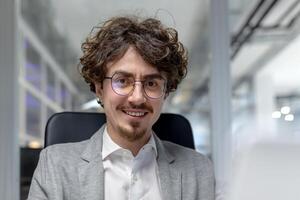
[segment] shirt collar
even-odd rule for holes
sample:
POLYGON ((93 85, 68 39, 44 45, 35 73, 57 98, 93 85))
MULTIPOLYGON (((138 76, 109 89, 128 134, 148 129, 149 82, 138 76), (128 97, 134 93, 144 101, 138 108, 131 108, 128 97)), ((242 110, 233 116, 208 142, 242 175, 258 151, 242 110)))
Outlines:
MULTIPOLYGON (((102 155, 102 160, 106 159, 108 156, 119 150, 125 150, 125 149, 121 147, 112 140, 107 131, 107 127, 105 127, 103 134, 103 138, 102 155)), ((150 138, 147 144, 146 143, 142 149, 141 147, 141 150, 149 147, 154 150, 155 156, 156 158, 157 156, 157 150, 155 140, 153 134, 151 134, 150 138)), ((139 151, 138 155, 140 153, 139 151)))
POLYGON ((105 127, 103 134, 103 138, 102 155, 102 160, 103 160, 108 156, 114 152, 120 149, 122 149, 121 147, 112 140, 107 131, 107 127, 105 127))

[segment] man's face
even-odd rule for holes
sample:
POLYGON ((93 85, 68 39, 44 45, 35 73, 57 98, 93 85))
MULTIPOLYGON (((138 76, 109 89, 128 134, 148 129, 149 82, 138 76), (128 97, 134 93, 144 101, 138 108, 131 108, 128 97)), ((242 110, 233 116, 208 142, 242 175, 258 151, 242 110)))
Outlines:
MULTIPOLYGON (((104 79, 102 88, 100 83, 96 84, 96 93, 104 105, 104 110, 106 114, 108 131, 112 136, 125 139, 132 142, 141 139, 146 139, 150 136, 152 127, 159 117, 166 95, 164 94, 161 98, 155 99, 151 99, 145 95, 141 82, 136 82, 134 89, 128 96, 122 96, 115 93, 112 88, 110 79, 104 79)), ((139 54, 134 48, 130 47, 121 59, 117 61, 109 63, 107 64, 108 69, 106 77, 110 77, 119 72, 128 74, 133 77, 137 81, 142 81, 150 75, 158 75, 163 76, 153 66, 145 62, 139 54)))

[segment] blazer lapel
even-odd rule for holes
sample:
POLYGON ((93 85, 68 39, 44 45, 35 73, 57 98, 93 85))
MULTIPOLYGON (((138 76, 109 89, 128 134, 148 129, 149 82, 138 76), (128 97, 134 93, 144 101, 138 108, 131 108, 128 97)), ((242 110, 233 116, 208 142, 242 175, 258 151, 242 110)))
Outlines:
POLYGON ((104 172, 101 153, 102 147, 102 135, 104 130, 105 124, 92 136, 87 145, 81 156, 81 162, 79 163, 78 170, 79 181, 81 194, 81 199, 86 200, 104 200, 104 172))
POLYGON ((159 138, 155 135, 154 134, 155 138, 158 152, 158 158, 157 160, 158 164, 158 168, 162 194, 162 199, 167 200, 180 200, 181 198, 181 171, 177 169, 173 166, 173 164, 175 160, 174 156, 169 153, 164 147, 162 143, 159 138))

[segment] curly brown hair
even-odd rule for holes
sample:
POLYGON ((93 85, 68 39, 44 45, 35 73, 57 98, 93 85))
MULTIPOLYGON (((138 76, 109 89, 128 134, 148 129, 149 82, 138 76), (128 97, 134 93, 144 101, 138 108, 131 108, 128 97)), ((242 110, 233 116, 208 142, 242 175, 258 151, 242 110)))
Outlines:
POLYGON ((129 17, 116 17, 104 22, 103 27, 94 27, 91 33, 81 47, 83 55, 80 59, 81 69, 81 73, 85 80, 90 86, 91 91, 95 92, 95 83, 102 83, 107 72, 107 63, 120 59, 125 53, 130 46, 133 46, 146 62, 154 66, 159 72, 163 72, 167 78, 167 93, 176 90, 177 86, 186 75, 187 71, 187 51, 183 45, 178 39, 178 34, 175 29, 166 27, 158 20, 153 18, 142 20, 135 16, 129 17))

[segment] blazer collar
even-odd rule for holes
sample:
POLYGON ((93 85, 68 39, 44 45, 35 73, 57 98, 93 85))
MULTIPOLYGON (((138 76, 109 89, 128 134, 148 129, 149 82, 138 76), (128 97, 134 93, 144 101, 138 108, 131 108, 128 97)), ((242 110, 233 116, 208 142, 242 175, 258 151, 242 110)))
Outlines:
POLYGON ((95 159, 102 158, 101 154, 102 150, 103 138, 102 136, 106 125, 105 123, 93 136, 89 139, 86 147, 81 155, 81 158, 86 161, 89 162, 95 159))
POLYGON ((153 134, 156 145, 157 150, 158 154, 158 161, 167 161, 168 163, 172 163, 175 159, 174 155, 169 152, 165 147, 163 144, 163 143, 158 137, 155 133, 153 134))
POLYGON ((154 134, 154 136, 156 143, 158 153, 158 157, 157 161, 158 165, 158 170, 160 181, 162 195, 162 199, 167 200, 178 200, 182 199, 181 195, 181 191, 182 187, 181 186, 182 178, 181 171, 176 167, 175 162, 176 160, 174 155, 170 152, 168 150, 163 144, 161 140, 154 134))

